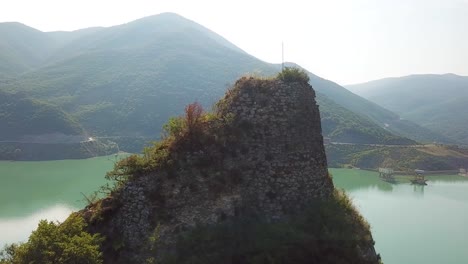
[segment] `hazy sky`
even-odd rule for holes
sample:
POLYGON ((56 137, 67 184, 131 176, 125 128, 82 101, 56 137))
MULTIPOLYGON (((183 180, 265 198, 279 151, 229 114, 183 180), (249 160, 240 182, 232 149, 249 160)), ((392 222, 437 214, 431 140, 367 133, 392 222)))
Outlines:
POLYGON ((94 26, 109 26, 125 23, 146 16, 166 12, 174 12, 199 23, 220 34, 249 53, 265 61, 277 63, 281 63, 281 41, 285 42, 285 60, 295 62, 320 76, 342 84, 348 84, 386 77, 407 75, 417 73, 446 73, 450 72, 462 75, 468 75, 468 0, 322 0, 249 1, 169 0, 164 1, 150 0, 78 0, 0 0, 0 21, 18 21, 43 31, 72 30, 94 26))

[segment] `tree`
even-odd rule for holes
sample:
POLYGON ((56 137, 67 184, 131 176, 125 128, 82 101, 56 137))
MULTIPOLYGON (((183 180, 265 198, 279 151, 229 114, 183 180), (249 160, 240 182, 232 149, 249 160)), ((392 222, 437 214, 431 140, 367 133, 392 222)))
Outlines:
POLYGON ((45 264, 102 264, 102 254, 100 251, 100 245, 104 239, 98 234, 92 235, 84 230, 86 224, 83 218, 76 214, 72 214, 66 221, 60 224, 56 222, 41 220, 37 229, 33 231, 27 242, 18 245, 14 244, 6 247, 0 256, 0 264, 7 264, 40 263, 45 264))

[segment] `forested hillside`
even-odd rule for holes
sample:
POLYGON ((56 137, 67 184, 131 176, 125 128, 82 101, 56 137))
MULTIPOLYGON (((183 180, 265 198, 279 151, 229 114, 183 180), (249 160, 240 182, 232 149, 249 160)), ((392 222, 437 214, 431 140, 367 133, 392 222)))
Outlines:
MULTIPOLYGON (((107 28, 92 28, 70 32, 42 32, 32 29, 28 30, 45 38, 44 43, 49 43, 39 65, 33 64, 13 74, 1 73, 10 77, 0 79, 0 90, 23 93, 29 97, 45 101, 62 109, 93 135, 109 137, 118 142, 125 141, 127 151, 140 151, 142 139, 150 140, 160 138, 160 128, 170 116, 178 115, 185 105, 197 100, 208 110, 235 79, 246 74, 273 76, 279 69, 278 65, 266 63, 246 53, 217 34, 192 21, 171 13, 166 13, 141 19, 125 24, 107 28), (140 143, 132 146, 131 138, 137 138, 140 143)), ((337 140, 373 143, 398 142, 413 142, 394 134, 394 124, 384 130, 386 119, 374 117, 388 115, 398 119, 396 115, 349 92, 339 85, 311 74, 311 85, 317 90, 323 116, 329 122, 333 119, 333 125, 326 124, 325 135, 337 140)), ((421 139, 421 129, 415 125, 409 130, 397 134, 409 138, 421 139)))
POLYGON ((468 117, 467 113, 468 91, 468 77, 451 74, 437 75, 428 74, 426 75, 415 75, 396 78, 390 78, 349 86, 348 88, 360 95, 399 114, 404 118, 441 134, 453 140, 464 144, 468 144, 468 117))
POLYGON ((18 140, 25 136, 35 136, 47 134, 82 135, 84 132, 81 126, 69 115, 56 106, 38 100, 30 99, 18 94, 12 94, 0 91, 0 122, 1 126, 0 133, 0 141, 11 140, 18 140))

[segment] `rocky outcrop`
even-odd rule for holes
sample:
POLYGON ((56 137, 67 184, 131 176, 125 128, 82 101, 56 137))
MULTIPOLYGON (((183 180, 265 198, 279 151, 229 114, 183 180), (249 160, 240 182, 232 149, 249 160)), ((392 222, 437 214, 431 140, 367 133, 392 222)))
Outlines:
MULTIPOLYGON (((107 254, 107 262, 125 262, 142 263, 150 255, 148 236, 156 231, 159 242, 156 259, 166 252, 173 251, 179 235, 195 227, 214 225, 230 219, 239 219, 247 215, 259 217, 264 221, 273 223, 299 213, 315 200, 329 198, 335 189, 327 170, 327 165, 321 132, 319 109, 315 101, 315 92, 306 82, 287 82, 277 79, 244 78, 240 79, 217 105, 214 118, 203 123, 201 131, 173 143, 163 166, 136 174, 120 189, 106 208, 100 220, 90 226, 93 232, 102 232, 108 239, 106 251, 118 253, 107 254)), ((89 207, 84 212, 89 220, 96 208, 89 207)), ((369 258, 378 259, 373 248, 364 248, 361 252, 374 252, 369 258)))

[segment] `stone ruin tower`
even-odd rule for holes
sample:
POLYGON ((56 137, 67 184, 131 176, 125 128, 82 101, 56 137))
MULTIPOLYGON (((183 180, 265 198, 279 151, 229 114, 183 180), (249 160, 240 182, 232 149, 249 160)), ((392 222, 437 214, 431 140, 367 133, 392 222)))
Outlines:
MULTIPOLYGON (((278 79, 262 79, 245 77, 238 80, 217 105, 216 115, 218 119, 226 117, 230 120, 226 126, 221 126, 223 138, 235 138, 234 142, 214 140, 220 135, 210 135, 209 129, 207 137, 213 140, 200 143, 196 149, 169 152, 170 159, 174 162, 173 167, 158 169, 133 178, 126 183, 116 197, 107 198, 101 202, 103 215, 101 222, 92 225, 92 231, 104 234, 110 244, 120 241, 126 247, 121 249, 119 255, 112 253, 106 253, 106 263, 116 263, 118 259, 140 264, 145 255, 144 250, 147 237, 158 227, 163 250, 171 251, 178 234, 198 225, 212 225, 230 218, 234 220, 253 213, 269 221, 277 221, 290 214, 299 213, 314 199, 328 198, 335 188, 328 173, 322 134, 319 110, 315 100, 315 92, 307 82, 285 82, 278 79)), ((83 215, 92 215, 92 209, 88 208, 83 211, 83 215)), ((113 252, 109 245, 105 251, 113 252)))
POLYGON ((225 97, 226 106, 222 108, 223 114, 232 113, 238 126, 247 131, 247 135, 239 147, 243 153, 239 158, 239 164, 243 164, 243 172, 245 180, 240 189, 240 196, 244 205, 272 219, 279 218, 285 214, 299 210, 304 207, 314 198, 324 198, 330 195, 334 188, 327 169, 327 164, 321 128, 319 109, 315 99, 315 92, 308 83, 294 82, 284 82, 278 79, 266 80, 245 77, 237 81, 234 87, 225 97))

